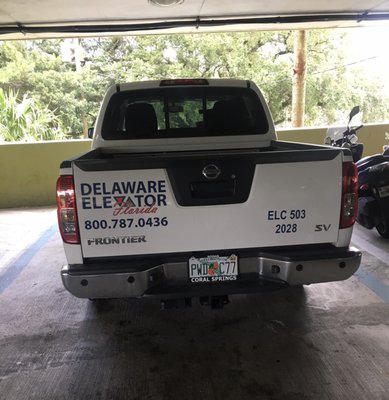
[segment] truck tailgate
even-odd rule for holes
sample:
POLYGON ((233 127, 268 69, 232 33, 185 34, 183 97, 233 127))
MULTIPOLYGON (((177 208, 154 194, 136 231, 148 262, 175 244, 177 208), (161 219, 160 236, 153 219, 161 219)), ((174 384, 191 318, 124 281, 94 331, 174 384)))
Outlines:
POLYGON ((78 160, 73 163, 78 218, 83 257, 98 257, 204 251, 211 252, 224 249, 240 249, 336 242, 338 237, 342 184, 342 153, 325 149, 303 155, 301 151, 296 153, 280 152, 276 154, 221 156, 195 156, 184 159, 167 158, 160 160, 149 158, 140 161, 125 157, 113 160, 78 160))

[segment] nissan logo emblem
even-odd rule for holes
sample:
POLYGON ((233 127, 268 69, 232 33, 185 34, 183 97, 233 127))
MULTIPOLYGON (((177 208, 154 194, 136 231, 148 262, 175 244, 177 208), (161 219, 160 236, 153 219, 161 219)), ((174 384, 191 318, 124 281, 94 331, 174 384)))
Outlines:
POLYGON ((214 180, 218 178, 220 176, 221 172, 220 168, 217 165, 213 164, 209 164, 205 166, 202 171, 202 174, 206 179, 210 180, 214 180))

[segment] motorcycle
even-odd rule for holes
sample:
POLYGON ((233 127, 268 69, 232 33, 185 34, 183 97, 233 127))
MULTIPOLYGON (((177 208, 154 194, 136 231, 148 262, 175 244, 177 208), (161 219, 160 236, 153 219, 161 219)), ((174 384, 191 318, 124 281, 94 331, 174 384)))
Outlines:
POLYGON ((376 228, 377 232, 384 238, 389 239, 389 146, 384 146, 382 154, 378 154, 362 158, 363 150, 363 144, 358 142, 358 138, 356 133, 363 125, 355 127, 349 127, 353 117, 359 113, 360 109, 357 105, 350 111, 348 123, 344 131, 340 131, 335 128, 328 128, 325 144, 333 146, 347 148, 350 150, 358 171, 359 188, 358 193, 358 209, 357 222, 368 229, 376 228))
POLYGON ((341 147, 350 149, 354 162, 359 161, 362 157, 364 147, 362 143, 358 143, 357 131, 363 127, 363 124, 356 127, 349 127, 352 120, 360 111, 359 106, 354 106, 349 115, 349 119, 345 131, 342 130, 342 128, 328 128, 327 132, 327 136, 325 140, 325 144, 337 147, 341 147))

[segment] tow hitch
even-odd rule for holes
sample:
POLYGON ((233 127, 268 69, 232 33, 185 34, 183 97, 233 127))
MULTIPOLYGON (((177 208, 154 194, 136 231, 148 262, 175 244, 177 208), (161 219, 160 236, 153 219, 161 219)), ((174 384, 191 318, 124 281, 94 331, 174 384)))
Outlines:
POLYGON ((203 305, 209 306, 213 309, 222 309, 225 305, 229 304, 229 299, 227 295, 222 295, 224 296, 218 296, 200 297, 200 304, 203 305))
MULTIPOLYGON (((225 305, 229 304, 229 299, 227 295, 221 296, 207 296, 199 298, 200 305, 205 306, 209 306, 213 309, 222 309, 225 305)), ((181 298, 179 299, 171 299, 161 300, 161 310, 176 309, 183 309, 192 307, 192 298, 181 298)))
POLYGON ((179 299, 171 299, 161 300, 161 308, 162 310, 175 309, 192 308, 192 299, 190 298, 183 298, 179 299))

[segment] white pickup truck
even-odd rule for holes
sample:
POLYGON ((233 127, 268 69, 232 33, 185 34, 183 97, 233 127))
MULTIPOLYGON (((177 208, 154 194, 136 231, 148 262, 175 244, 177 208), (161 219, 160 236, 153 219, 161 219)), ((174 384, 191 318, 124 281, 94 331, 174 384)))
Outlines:
POLYGON ((203 302, 218 306, 225 303, 228 294, 258 292, 296 285, 343 280, 350 277, 360 266, 361 252, 349 246, 357 209, 357 174, 350 152, 346 149, 278 141, 270 112, 261 92, 252 81, 221 79, 187 79, 140 82, 112 86, 104 97, 96 123, 91 151, 73 159, 62 161, 57 187, 58 219, 68 264, 61 271, 64 286, 75 296, 89 299, 153 296, 163 299, 188 299, 198 296, 203 302))

